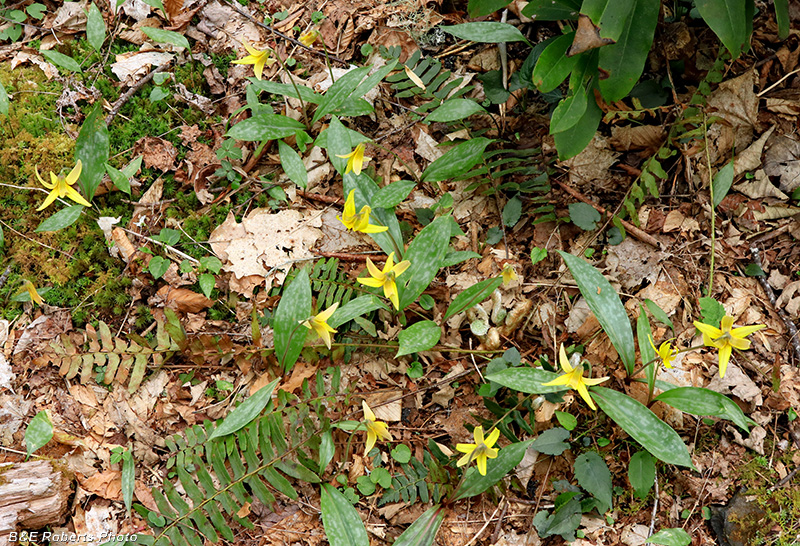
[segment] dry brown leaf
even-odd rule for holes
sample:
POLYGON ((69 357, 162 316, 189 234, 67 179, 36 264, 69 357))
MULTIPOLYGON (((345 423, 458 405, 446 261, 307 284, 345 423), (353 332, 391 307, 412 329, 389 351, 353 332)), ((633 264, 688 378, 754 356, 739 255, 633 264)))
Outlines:
POLYGON ((609 38, 604 38, 600 36, 601 29, 593 23, 589 17, 583 14, 580 14, 573 42, 566 54, 567 58, 592 49, 615 43, 615 41, 609 38))
POLYGON ((213 305, 214 301, 201 294, 185 288, 173 288, 169 285, 164 285, 158 291, 155 297, 159 300, 151 299, 151 304, 155 304, 156 301, 164 305, 181 313, 197 313, 213 305))
POLYGON ((118 249, 124 261, 128 263, 136 251, 136 249, 129 239, 126 234, 121 228, 115 227, 112 231, 112 238, 114 243, 118 249))
POLYGON ((147 168, 156 168, 164 172, 170 171, 174 169, 174 163, 178 152, 174 145, 170 142, 157 137, 148 136, 141 139, 134 144, 133 156, 143 155, 144 163, 147 168))
POLYGON ((665 134, 664 126, 651 126, 637 126, 611 127, 612 135, 610 143, 615 149, 626 151, 632 149, 656 149, 662 144, 665 134))
POLYGON ((87 478, 82 475, 77 476, 79 482, 82 488, 94 494, 107 499, 117 501, 122 501, 121 486, 121 471, 113 470, 105 470, 87 478))
POLYGON ((296 363, 292 370, 292 374, 288 380, 279 387, 289 393, 292 393, 301 387, 304 380, 309 379, 315 376, 317 372, 317 365, 301 360, 296 363))
POLYGON ((163 0, 162 6, 163 5, 168 19, 172 22, 181 12, 184 4, 184 0, 163 0))

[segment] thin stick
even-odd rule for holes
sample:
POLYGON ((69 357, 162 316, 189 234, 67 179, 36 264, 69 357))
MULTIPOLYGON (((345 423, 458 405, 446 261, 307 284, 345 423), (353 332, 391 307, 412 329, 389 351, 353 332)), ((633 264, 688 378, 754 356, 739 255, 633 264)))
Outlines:
MULTIPOLYGON (((756 276, 771 304, 788 329, 790 336, 790 340, 797 358, 796 364, 800 366, 800 337, 796 326, 793 321, 783 309, 778 307, 777 303, 777 299, 771 286, 768 282, 765 274, 756 276)), ((751 245, 750 250, 754 263, 763 271, 764 271, 760 257, 760 251, 755 245, 751 245)))
POLYGON ((138 81, 132 86, 115 102, 105 120, 106 125, 110 125, 110 124, 119 112, 119 111, 131 98, 138 91, 145 85, 152 80, 156 73, 166 70, 172 64, 172 60, 169 60, 156 68, 138 81))
POLYGON ((498 506, 488 520, 484 524, 481 528, 464 546, 468 546, 477 540, 480 536, 483 533, 499 510, 500 506, 498 506))
POLYGON ((656 473, 654 482, 655 488, 655 498, 652 512, 651 517, 651 521, 649 529, 648 538, 653 535, 655 526, 657 512, 658 508, 659 494, 658 477, 656 473))
MULTIPOLYGON (((620 219, 622 225, 632 236, 641 241, 660 249, 662 245, 657 239, 643 230, 624 220, 620 219)), ((565 191, 573 197, 591 206, 601 213, 609 217, 613 216, 607 209, 595 203, 573 188, 560 180, 554 181, 565 191)))

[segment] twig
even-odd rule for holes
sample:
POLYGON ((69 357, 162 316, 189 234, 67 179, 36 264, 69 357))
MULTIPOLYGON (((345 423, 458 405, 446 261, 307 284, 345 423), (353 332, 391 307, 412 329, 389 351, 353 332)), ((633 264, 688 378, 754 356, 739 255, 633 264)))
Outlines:
POLYGON ((106 125, 110 125, 110 124, 119 112, 119 111, 131 98, 138 91, 145 85, 152 80, 156 73, 166 70, 171 65, 173 61, 169 60, 156 68, 139 80, 132 86, 115 102, 105 120, 106 125))
MULTIPOLYGON (((481 528, 464 546, 468 546, 477 540, 484 531, 488 526, 489 524, 494 518, 500 508, 499 504, 493 513, 484 524, 481 528)), ((505 497, 502 498, 505 499, 505 497)))
MULTIPOLYGON (((620 219, 622 225, 632 236, 641 241, 660 249, 662 245, 657 239, 643 230, 624 220, 620 219)), ((600 213, 609 217, 613 216, 607 209, 595 203, 573 188, 560 180, 554 181, 565 191, 573 197, 593 207, 600 213)))
POLYGON ((327 258, 336 258, 340 260, 346 261, 361 262, 366 262, 367 257, 366 255, 349 253, 327 252, 314 250, 312 248, 311 252, 319 256, 327 258))
POLYGON ((135 236, 157 245, 161 246, 173 252, 182 258, 191 262, 198 265, 200 261, 180 251, 172 246, 156 240, 144 235, 120 226, 120 229, 127 233, 135 236))
MULTIPOLYGON (((772 288, 768 282, 765 274, 756 276, 771 304, 788 329, 790 336, 790 340, 797 358, 797 364, 800 365, 800 339, 797 328, 793 321, 782 308, 778 308, 777 299, 772 288)), ((760 257, 760 251, 755 245, 751 245, 750 250, 754 263, 763 271, 764 271, 760 257)))
POLYGON ((786 484, 794 478, 800 471, 800 465, 791 472, 786 476, 777 482, 766 491, 772 492, 778 488, 786 484))
POLYGON ((505 516, 509 506, 509 501, 504 496, 505 504, 503 505, 503 509, 499 517, 490 541, 491 544, 495 544, 498 540, 501 529, 501 524, 505 516))

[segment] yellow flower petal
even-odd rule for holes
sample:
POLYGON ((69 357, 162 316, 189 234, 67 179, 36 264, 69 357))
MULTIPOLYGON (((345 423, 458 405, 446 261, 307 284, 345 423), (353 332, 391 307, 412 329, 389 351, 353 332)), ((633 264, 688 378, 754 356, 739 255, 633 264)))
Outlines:
POLYGON ((83 196, 70 186, 66 186, 65 190, 67 198, 68 197, 73 201, 77 203, 87 207, 91 207, 91 203, 86 200, 83 196))
POLYGON ((78 180, 82 171, 82 160, 78 159, 75 166, 67 176, 65 180, 68 185, 74 185, 78 180))
POLYGON ((367 401, 362 400, 362 412, 363 410, 365 420, 370 421, 375 421, 376 417, 374 413, 371 409, 366 402, 367 401))

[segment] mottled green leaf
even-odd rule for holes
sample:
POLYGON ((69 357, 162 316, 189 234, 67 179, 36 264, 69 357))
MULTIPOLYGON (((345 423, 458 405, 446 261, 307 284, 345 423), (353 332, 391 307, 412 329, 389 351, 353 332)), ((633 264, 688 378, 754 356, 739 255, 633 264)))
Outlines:
POLYGON ((306 168, 300 156, 297 151, 282 140, 278 140, 278 145, 281 164, 287 176, 297 185, 302 188, 306 188, 308 181, 308 176, 306 168))
POLYGON ((575 476, 580 486, 594 496, 603 506, 598 508, 601 514, 611 509, 613 501, 612 494, 613 489, 612 484, 611 474, 606 463, 600 455, 593 451, 589 451, 580 455, 575 459, 574 468, 575 476))
POLYGON ((98 102, 83 122, 76 143, 75 158, 82 161, 82 171, 78 182, 87 200, 91 202, 97 188, 100 184, 106 171, 105 166, 109 158, 110 138, 103 114, 102 105, 98 102))
POLYGON ((400 331, 398 335, 399 343, 399 349, 394 358, 401 356, 428 350, 435 346, 438 342, 441 336, 441 327, 433 321, 425 320, 416 323, 400 331))
POLYGON ((309 329, 302 325, 301 321, 307 320, 311 315, 311 288, 307 270, 302 268, 289 285, 284 290, 273 318, 275 355, 281 368, 286 372, 292 368, 300 354, 309 329))
POLYGON ((343 494, 329 484, 323 483, 321 487, 321 498, 320 507, 323 524, 327 538, 331 546, 369 546, 370 544, 364 525, 360 518, 358 513, 343 494))
POLYGON ((49 417, 46 411, 42 410, 35 415, 28 425, 25 432, 25 443, 28 456, 47 444, 53 438, 53 427, 49 417))
POLYGON ((503 478, 520 463, 527 449, 534 440, 528 440, 523 442, 518 442, 499 449, 498 458, 487 460, 487 472, 485 476, 481 475, 474 463, 467 471, 458 490, 454 494, 453 501, 478 495, 487 490, 503 478))
POLYGON ((187 39, 180 33, 152 27, 145 26, 138 29, 156 42, 165 43, 190 50, 191 47, 187 39))
POLYGON ((84 207, 83 205, 73 205, 60 210, 41 222, 41 224, 34 230, 37 232, 57 231, 73 224, 79 218, 84 207))
POLYGON ((270 401, 274 390, 281 378, 278 378, 261 388, 230 412, 208 438, 209 441, 218 438, 231 434, 241 429, 251 423, 254 419, 258 417, 270 401))
POLYGON ((87 13, 86 30, 87 40, 96 51, 100 51, 106 38, 106 24, 100 11, 94 3, 91 3, 87 13))
POLYGON ((438 27, 446 32, 458 38, 480 43, 491 43, 514 42, 520 41, 527 42, 525 36, 514 26, 507 23, 488 21, 481 22, 469 22, 451 26, 446 26, 438 27))

